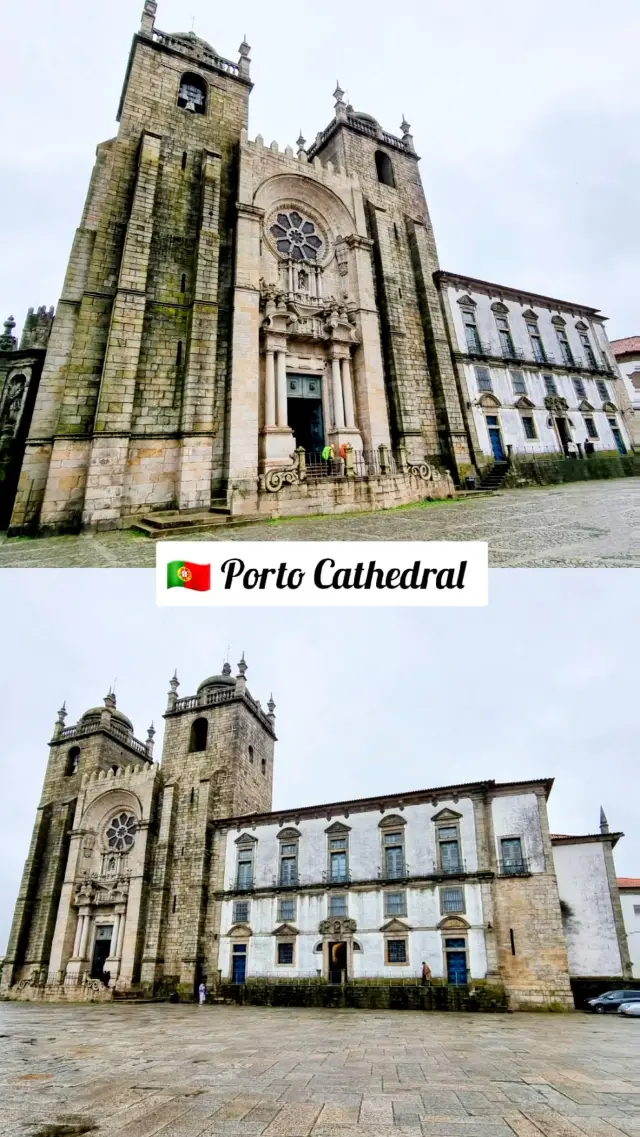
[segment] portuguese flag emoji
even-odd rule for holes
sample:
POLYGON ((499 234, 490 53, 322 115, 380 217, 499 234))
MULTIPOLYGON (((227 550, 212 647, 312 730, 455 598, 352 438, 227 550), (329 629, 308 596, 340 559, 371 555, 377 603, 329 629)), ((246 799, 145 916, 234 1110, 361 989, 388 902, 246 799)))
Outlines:
POLYGON ((211 590, 211 566, 182 561, 175 561, 167 564, 167 588, 179 587, 202 592, 211 590))

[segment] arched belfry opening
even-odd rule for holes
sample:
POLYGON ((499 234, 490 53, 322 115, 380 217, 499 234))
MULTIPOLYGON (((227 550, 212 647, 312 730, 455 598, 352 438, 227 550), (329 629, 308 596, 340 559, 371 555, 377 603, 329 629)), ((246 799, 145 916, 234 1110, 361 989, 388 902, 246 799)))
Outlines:
POLYGON ((201 76, 195 73, 186 73, 181 76, 177 105, 181 108, 197 114, 205 114, 207 106, 207 84, 201 76))
POLYGON ((389 157, 385 152, 379 150, 375 152, 375 161, 377 174, 379 182, 392 188, 396 188, 396 184, 392 162, 389 157))
POLYGON ((205 751, 207 747, 208 731, 208 723, 206 719, 202 718, 196 718, 192 724, 190 734, 190 741, 189 752, 201 752, 205 751))

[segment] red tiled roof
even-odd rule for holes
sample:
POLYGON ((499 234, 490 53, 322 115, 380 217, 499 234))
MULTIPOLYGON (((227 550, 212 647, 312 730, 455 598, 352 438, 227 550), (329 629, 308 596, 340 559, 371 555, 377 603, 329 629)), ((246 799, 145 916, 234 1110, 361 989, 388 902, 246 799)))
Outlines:
POLYGON ((621 878, 617 878, 617 883, 619 888, 636 889, 640 891, 640 879, 636 878, 631 878, 623 877, 621 878))
POLYGON ((628 353, 640 353, 640 336, 632 336, 626 338, 610 341, 610 345, 616 358, 628 353))

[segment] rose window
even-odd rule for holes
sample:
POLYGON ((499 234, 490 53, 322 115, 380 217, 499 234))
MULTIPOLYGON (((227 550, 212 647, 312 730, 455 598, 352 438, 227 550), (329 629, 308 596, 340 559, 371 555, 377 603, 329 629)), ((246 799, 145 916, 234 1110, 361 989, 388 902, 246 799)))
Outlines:
POLYGON ((137 827, 136 817, 122 812, 111 821, 106 834, 107 842, 110 848, 120 852, 128 851, 133 846, 137 827))
POLYGON ((288 213, 279 213, 270 231, 276 241, 277 248, 280 253, 297 261, 316 261, 323 244, 322 240, 317 236, 315 224, 302 216, 295 210, 288 213))

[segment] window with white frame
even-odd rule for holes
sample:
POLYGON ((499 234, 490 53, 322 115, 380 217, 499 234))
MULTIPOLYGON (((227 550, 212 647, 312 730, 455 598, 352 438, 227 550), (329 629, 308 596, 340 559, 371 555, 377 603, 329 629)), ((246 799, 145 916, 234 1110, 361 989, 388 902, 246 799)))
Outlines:
POLYGON ((402 879, 405 874, 404 836, 403 830, 383 832, 384 879, 402 879))
POLYGON ((437 826, 438 865, 440 870, 444 872, 456 873, 462 871, 462 865, 459 830, 457 824, 445 824, 437 826))
POLYGON ((640 917, 640 905, 634 905, 633 908, 634 914, 636 917, 640 917))
POLYGON ((595 422, 593 418, 585 416, 584 421, 588 436, 591 439, 598 439, 599 437, 597 429, 595 422))
POLYGON ((526 324, 532 347, 534 358, 538 363, 546 363, 546 355, 542 339, 537 322, 530 320, 526 324))
POLYGON ((280 966, 290 966, 294 965, 294 942, 290 941, 279 941, 277 944, 277 964, 280 966))
POLYGON ((461 913, 465 911, 464 891, 462 888, 444 888, 440 889, 441 909, 442 914, 461 913))
POLYGON ((277 915, 278 922, 291 922, 296 920, 296 899, 292 897, 293 898, 281 898, 278 900, 277 915))
POLYGON ((544 375, 543 377, 546 394, 549 396, 557 396, 558 392, 555 377, 551 375, 544 375))
POLYGON ((384 913, 385 917, 407 916, 407 903, 405 891, 385 891, 383 895, 384 897, 384 913))
POLYGON ((600 398, 604 401, 608 401, 610 396, 609 397, 609 392, 605 381, 601 379, 596 379, 596 387, 598 391, 600 398))
POLYGON ((342 883, 347 881, 348 877, 348 838, 346 835, 338 837, 330 837, 328 850, 329 860, 329 880, 334 883, 342 883))
POLYGON ((478 390, 482 392, 492 392, 492 385, 490 372, 488 368, 475 366, 475 376, 478 390))
POLYGON ((253 887, 253 868, 254 848, 253 844, 239 847, 237 857, 237 887, 240 889, 249 889, 253 887))
POLYGON ((515 351, 513 341, 507 316, 500 315, 495 316, 500 342, 501 352, 504 357, 511 358, 515 357, 515 351))
POLYGON ((573 384, 576 395, 579 398, 586 398, 586 390, 584 382, 581 378, 573 378, 573 384))
POLYGON ((328 913, 329 917, 346 917, 348 913, 347 904, 347 898, 346 894, 330 894, 328 904, 328 913))
POLYGON ((235 901, 233 907, 233 923, 241 923, 245 924, 249 922, 250 902, 246 901, 235 901))
POLYGON ((563 327, 556 325, 556 332, 561 352, 562 360, 566 365, 573 366, 574 364, 574 359, 573 355, 566 332, 563 327))
POLYGON ((478 353, 482 350, 475 316, 473 309, 464 308, 462 314, 464 323, 467 346, 469 353, 478 353))
POLYGON ((286 840, 280 842, 279 883, 284 886, 289 885, 295 885, 298 880, 298 842, 286 840))
POLYGON ((519 395, 527 395, 527 390, 526 383, 524 375, 522 371, 510 371, 514 394, 519 395))
POLYGON ((592 346, 587 331, 580 331, 580 339, 588 366, 592 368, 596 368, 596 361, 592 346))
POLYGON ((501 872, 507 875, 517 875, 521 873, 525 870, 525 862, 523 854, 522 841, 520 837, 500 838, 500 862, 501 872))

